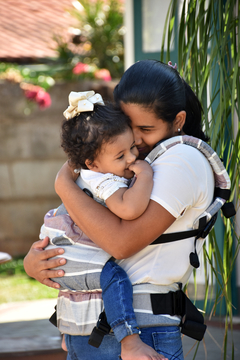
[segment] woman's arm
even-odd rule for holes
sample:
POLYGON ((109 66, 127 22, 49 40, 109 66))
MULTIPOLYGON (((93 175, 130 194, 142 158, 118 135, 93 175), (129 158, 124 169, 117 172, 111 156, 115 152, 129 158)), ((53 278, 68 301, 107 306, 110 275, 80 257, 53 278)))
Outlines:
POLYGON ((42 240, 35 242, 31 247, 28 253, 24 259, 24 267, 26 272, 29 276, 34 278, 40 282, 45 285, 57 289, 61 286, 57 283, 52 281, 50 278, 57 277, 61 277, 65 274, 63 270, 48 270, 62 265, 66 263, 66 260, 63 258, 59 258, 49 259, 51 258, 64 253, 64 250, 60 248, 45 250, 44 249, 49 243, 49 238, 47 237, 42 240))
POLYGON ((72 171, 66 162, 59 172, 56 179, 55 186, 56 191, 64 203, 69 214, 73 220, 84 232, 90 239, 103 249, 118 259, 126 258, 136 253, 148 245, 164 232, 175 220, 175 217, 160 205, 154 201, 150 200, 147 210, 138 218, 134 220, 128 221, 120 219, 108 209, 99 204, 82 192, 72 179, 72 171))
POLYGON ((106 202, 107 207, 116 215, 121 218, 127 220, 132 220, 138 217, 143 214, 147 207, 149 202, 153 185, 153 172, 151 167, 146 161, 138 160, 128 168, 135 172, 136 178, 134 184, 129 188, 121 188, 118 190, 107 199, 106 202))

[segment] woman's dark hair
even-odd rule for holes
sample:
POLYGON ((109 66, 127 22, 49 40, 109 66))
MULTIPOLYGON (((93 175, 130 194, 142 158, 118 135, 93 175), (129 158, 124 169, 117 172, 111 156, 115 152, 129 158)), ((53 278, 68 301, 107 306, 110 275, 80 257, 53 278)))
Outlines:
POLYGON ((168 65, 156 60, 142 60, 131 66, 123 75, 119 83, 114 90, 114 99, 119 106, 121 102, 128 103, 138 104, 144 108, 154 113, 159 118, 169 123, 173 122, 179 111, 186 110, 186 120, 182 130, 187 134, 201 139, 207 142, 208 138, 203 132, 201 124, 202 114, 202 107, 197 97, 192 90, 190 86, 186 83, 175 69, 168 65))
POLYGON ((119 108, 111 104, 107 104, 106 106, 98 105, 94 105, 94 110, 89 112, 83 112, 71 119, 63 121, 61 139, 61 145, 68 156, 70 163, 73 167, 87 169, 85 162, 88 159, 92 163, 101 150, 102 145, 114 141, 114 137, 115 137, 123 133, 130 128, 130 120, 119 108))

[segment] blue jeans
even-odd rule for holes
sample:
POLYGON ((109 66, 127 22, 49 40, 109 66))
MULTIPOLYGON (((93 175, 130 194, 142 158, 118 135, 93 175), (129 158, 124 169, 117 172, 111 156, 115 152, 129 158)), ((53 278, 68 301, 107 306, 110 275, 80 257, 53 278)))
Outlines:
POLYGON ((107 316, 107 320, 111 327, 117 340, 120 342, 123 338, 129 335, 135 334, 139 334, 140 332, 136 319, 132 304, 133 300, 133 294, 132 285, 130 281, 126 272, 118 265, 113 261, 109 260, 105 265, 102 270, 100 279, 100 283, 102 290, 102 294, 106 316, 107 316))
POLYGON ((100 280, 103 293, 103 299, 107 320, 114 332, 104 336, 103 341, 98 349, 88 344, 89 336, 80 336, 66 335, 66 343, 68 350, 68 355, 67 360, 85 360, 89 359, 108 360, 120 359, 121 347, 120 342, 125 336, 138 333, 142 341, 148 345, 155 349, 155 351, 164 355, 170 360, 183 360, 181 336, 180 330, 178 326, 166 326, 142 328, 140 330, 137 324, 132 304, 133 299, 132 294, 132 285, 125 271, 113 261, 108 261, 105 265, 102 271, 100 280))
MULTIPOLYGON (((121 352, 121 346, 112 333, 108 335, 104 336, 103 340, 99 348, 96 348, 88 344, 89 336, 78 336, 66 335, 66 343, 68 350, 67 360, 90 360, 94 359, 101 360, 118 360, 121 352)), ((162 326, 160 327, 140 328, 141 332, 140 337, 143 342, 155 349, 156 352, 162 354, 170 360, 183 360, 182 346, 180 329, 176 326, 162 326)))

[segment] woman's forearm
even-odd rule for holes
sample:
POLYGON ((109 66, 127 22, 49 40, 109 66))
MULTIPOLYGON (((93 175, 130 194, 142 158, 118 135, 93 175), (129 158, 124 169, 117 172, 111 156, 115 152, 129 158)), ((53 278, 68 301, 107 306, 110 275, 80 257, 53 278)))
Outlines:
POLYGON ((67 167, 65 164, 57 176, 55 184, 55 190, 63 202, 69 214, 73 220, 89 238, 106 251, 109 252, 109 246, 112 247, 107 240, 107 236, 103 245, 101 242, 101 233, 109 234, 109 230, 106 229, 106 218, 109 221, 108 226, 111 223, 109 227, 114 229, 120 225, 121 220, 106 208, 85 194, 76 184, 71 178, 70 171, 69 173, 67 167))
POLYGON ((121 218, 127 220, 131 220, 135 219, 143 214, 147 207, 149 203, 153 184, 152 174, 147 174, 141 173, 136 179, 133 186, 129 188, 121 188, 113 194, 106 200, 106 204, 109 209, 116 215, 121 218))
POLYGON ((89 197, 77 186, 73 180, 72 174, 69 167, 66 163, 57 175, 55 186, 56 191, 62 200, 69 214, 73 220, 84 232, 90 239, 103 249, 118 259, 129 257, 142 249, 152 242, 168 228, 173 222, 175 218, 157 203, 151 200, 146 212, 136 220, 126 221, 120 219, 109 210, 98 203, 89 197))

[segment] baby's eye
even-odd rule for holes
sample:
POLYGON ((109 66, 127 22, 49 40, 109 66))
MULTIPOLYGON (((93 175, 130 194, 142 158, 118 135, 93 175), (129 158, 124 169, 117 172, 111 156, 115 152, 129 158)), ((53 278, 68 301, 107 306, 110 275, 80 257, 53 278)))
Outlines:
POLYGON ((142 133, 143 132, 148 132, 152 130, 148 128, 147 128, 141 128, 142 133))
POLYGON ((116 159, 122 159, 124 155, 123 154, 116 159))
POLYGON ((131 149, 133 149, 137 146, 135 144, 131 146, 131 149))

